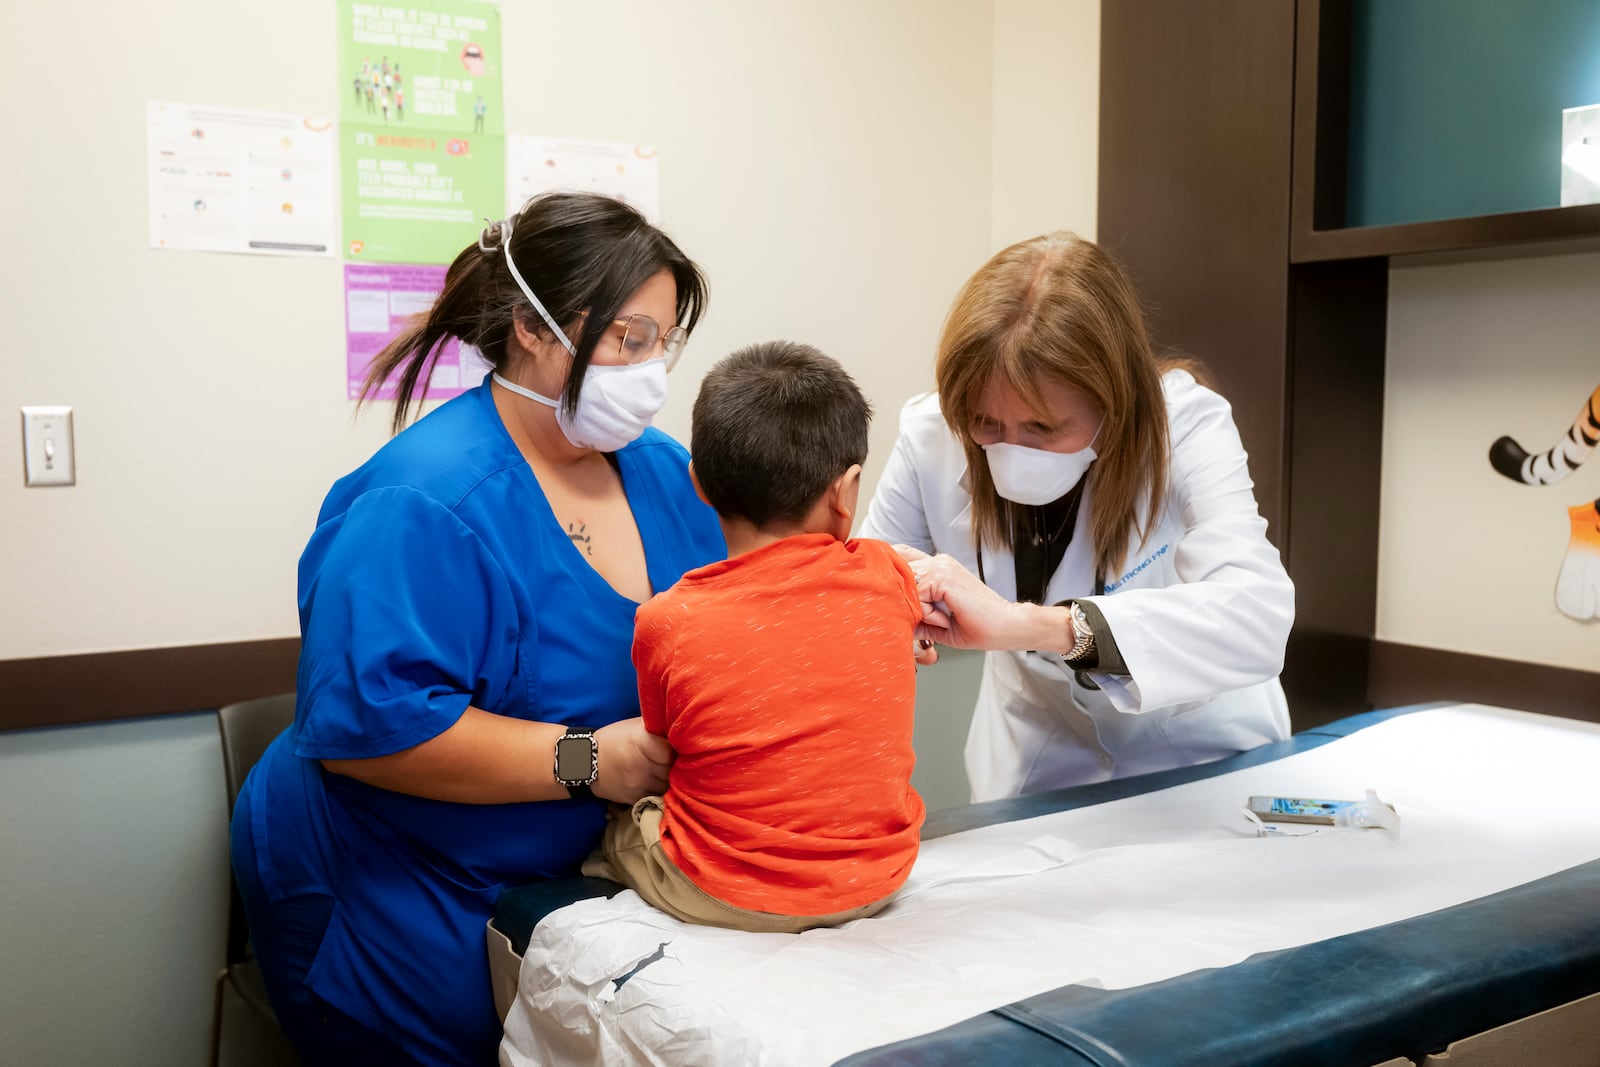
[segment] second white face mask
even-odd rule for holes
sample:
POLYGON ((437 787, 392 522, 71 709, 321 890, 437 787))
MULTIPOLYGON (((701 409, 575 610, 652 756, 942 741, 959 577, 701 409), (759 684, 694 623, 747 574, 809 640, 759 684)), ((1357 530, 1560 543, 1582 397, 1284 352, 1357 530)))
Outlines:
POLYGON ((513 383, 496 373, 493 379, 511 391, 556 409, 558 426, 572 445, 604 452, 617 451, 641 436, 664 405, 667 395, 667 374, 664 360, 654 359, 641 364, 623 365, 592 365, 587 368, 575 410, 569 414, 558 401, 513 383))
POLYGON ((1003 442, 983 446, 988 467, 997 492, 1003 498, 1019 504, 1037 506, 1049 503, 1063 496, 1079 482, 1097 455, 1092 446, 1070 453, 1058 453, 1003 442))

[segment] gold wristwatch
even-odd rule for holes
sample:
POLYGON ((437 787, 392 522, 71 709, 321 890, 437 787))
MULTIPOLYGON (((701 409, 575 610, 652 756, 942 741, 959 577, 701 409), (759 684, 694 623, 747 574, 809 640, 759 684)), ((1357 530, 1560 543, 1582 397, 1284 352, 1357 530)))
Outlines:
POLYGON ((1072 648, 1062 656, 1068 666, 1076 667, 1095 653, 1095 636, 1085 613, 1077 601, 1071 601, 1065 605, 1068 609, 1075 639, 1072 648))

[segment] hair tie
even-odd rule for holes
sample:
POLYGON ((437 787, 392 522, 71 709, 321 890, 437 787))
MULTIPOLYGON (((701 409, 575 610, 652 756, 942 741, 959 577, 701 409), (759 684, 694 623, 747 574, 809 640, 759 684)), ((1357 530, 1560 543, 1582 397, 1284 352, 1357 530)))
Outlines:
POLYGON ((512 226, 509 220, 493 220, 484 218, 486 224, 477 241, 477 245, 480 250, 487 253, 495 253, 508 246, 512 231, 512 226))

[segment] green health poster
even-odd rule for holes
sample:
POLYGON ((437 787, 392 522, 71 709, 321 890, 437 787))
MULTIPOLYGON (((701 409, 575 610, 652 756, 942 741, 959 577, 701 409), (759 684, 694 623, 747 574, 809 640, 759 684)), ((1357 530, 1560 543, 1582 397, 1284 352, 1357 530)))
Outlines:
POLYGON ((393 263, 446 263, 477 234, 481 217, 499 217, 505 200, 505 156, 501 90, 500 13, 497 6, 477 0, 437 0, 400 7, 340 0, 338 49, 342 99, 340 132, 343 241, 347 259, 393 263))

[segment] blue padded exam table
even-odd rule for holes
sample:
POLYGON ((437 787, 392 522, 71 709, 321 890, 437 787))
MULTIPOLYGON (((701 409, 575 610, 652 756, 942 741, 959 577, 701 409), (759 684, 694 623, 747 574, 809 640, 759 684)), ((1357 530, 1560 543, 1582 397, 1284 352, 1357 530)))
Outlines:
MULTIPOLYGON (((998 1008, 944 1029, 848 1056, 841 1067, 935 1067, 973 1064, 1200 1065, 1361 1067, 1408 1059, 1420 1062, 1453 1042, 1600 992, 1600 860, 1443 910, 1291 949, 1260 953, 1232 966, 1198 971, 1150 984, 1117 990, 1067 986, 998 1008)), ((929 816, 924 838, 1099 804, 1263 764, 1320 746, 1385 720, 1441 705, 1426 703, 1353 716, 1237 756, 1201 766, 941 811, 929 816)), ((493 926, 521 954, 542 915, 585 896, 616 891, 614 884, 585 878, 512 889, 502 896, 493 926)))

